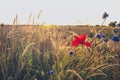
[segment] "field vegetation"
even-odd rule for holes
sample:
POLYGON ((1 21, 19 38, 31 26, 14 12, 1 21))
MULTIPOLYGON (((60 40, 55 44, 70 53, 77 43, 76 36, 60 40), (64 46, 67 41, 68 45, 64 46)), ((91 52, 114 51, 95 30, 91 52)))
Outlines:
POLYGON ((0 80, 120 80, 120 44, 119 40, 116 39, 114 35, 118 35, 119 37, 119 32, 119 28, 106 26, 108 27, 84 26, 62 26, 48 25, 36 26, 26 25, 22 26, 18 25, 7 25, 1 24, 0 29, 0 80), (74 46, 74 40, 75 42, 76 40, 77 46, 74 46), (90 43, 90 45, 86 44, 85 45, 85 41, 90 43), (83 42, 79 44, 77 42, 81 41, 81 38, 83 42), (116 33, 114 30, 118 30, 116 33), (105 34, 102 37, 101 34, 105 34), (86 37, 84 36, 86 33, 86 37))

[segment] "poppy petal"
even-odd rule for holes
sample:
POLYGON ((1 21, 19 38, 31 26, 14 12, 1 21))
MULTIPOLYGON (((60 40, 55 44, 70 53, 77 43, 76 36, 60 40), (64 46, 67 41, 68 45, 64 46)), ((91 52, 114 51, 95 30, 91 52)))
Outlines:
POLYGON ((87 35, 85 34, 81 35, 83 36, 74 36, 75 39, 78 40, 79 44, 83 44, 85 41, 87 35))
POLYGON ((76 39, 72 41, 72 46, 78 46, 79 45, 79 41, 76 39))
POLYGON ((89 42, 84 42, 84 45, 91 48, 92 46, 93 45, 89 42))
POLYGON ((85 34, 81 35, 83 36, 74 36, 74 40, 72 42, 72 46, 78 46, 80 44, 84 44, 85 40, 87 35, 85 34))
POLYGON ((87 35, 85 34, 83 34, 83 35, 79 37, 80 44, 83 44, 85 41, 87 35))

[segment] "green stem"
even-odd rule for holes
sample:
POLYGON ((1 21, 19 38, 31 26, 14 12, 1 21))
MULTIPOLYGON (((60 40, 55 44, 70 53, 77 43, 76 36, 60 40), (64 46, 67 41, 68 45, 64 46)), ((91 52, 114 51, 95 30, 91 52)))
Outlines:
POLYGON ((102 27, 103 25, 106 20, 105 18, 101 25, 102 27))

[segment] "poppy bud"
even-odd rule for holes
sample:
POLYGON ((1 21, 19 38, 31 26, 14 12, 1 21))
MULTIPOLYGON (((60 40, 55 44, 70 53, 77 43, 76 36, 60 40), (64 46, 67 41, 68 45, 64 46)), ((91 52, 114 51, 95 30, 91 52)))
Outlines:
POLYGON ((91 38, 95 35, 91 32, 90 34, 89 34, 90 39, 91 38))

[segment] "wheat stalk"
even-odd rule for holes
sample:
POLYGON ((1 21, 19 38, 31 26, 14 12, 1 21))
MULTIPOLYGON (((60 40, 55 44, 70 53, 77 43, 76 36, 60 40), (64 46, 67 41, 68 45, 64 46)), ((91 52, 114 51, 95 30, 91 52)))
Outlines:
POLYGON ((95 71, 99 69, 108 65, 109 64, 104 64, 100 65, 95 68, 88 73, 88 75, 89 75, 95 71))
POLYGON ((32 13, 32 11, 28 17, 28 20, 31 19, 32 13))
POLYGON ((29 25, 31 20, 32 12, 31 12, 28 17, 28 25, 29 25))
POLYGON ((35 23, 35 17, 33 17, 32 24, 33 26, 35 23))
POLYGON ((89 79, 91 77, 98 76, 99 75, 104 76, 108 76, 104 73, 94 73, 92 74, 87 76, 85 80, 89 79))
MULTIPOLYGON (((54 40, 50 37, 50 39, 56 52, 57 52, 57 47, 54 40)), ((59 58, 57 53, 54 53, 54 54, 56 57, 58 62, 59 62, 59 58)))
POLYGON ((52 40, 54 39, 50 37, 50 39, 52 43, 55 50, 57 50, 57 47, 54 40, 52 40))
POLYGON ((27 45, 22 54, 22 58, 23 57, 29 48, 31 46, 36 44, 34 43, 29 43, 31 44, 27 45))
POLYGON ((38 19, 39 19, 43 11, 44 10, 41 10, 38 15, 37 18, 38 19))
POLYGON ((72 73, 76 75, 79 79, 79 80, 83 80, 83 79, 75 70, 71 70, 69 69, 65 71, 68 73, 72 73))
POLYGON ((120 66, 120 64, 110 64, 112 65, 108 65, 103 68, 104 69, 111 67, 118 66, 120 66))

